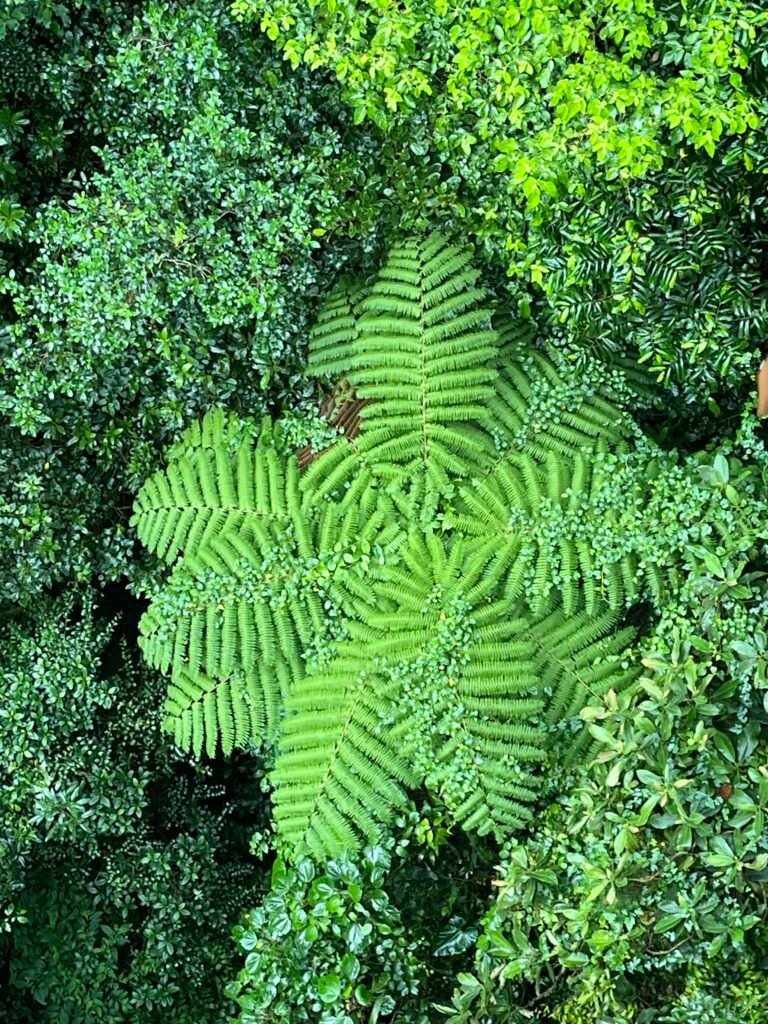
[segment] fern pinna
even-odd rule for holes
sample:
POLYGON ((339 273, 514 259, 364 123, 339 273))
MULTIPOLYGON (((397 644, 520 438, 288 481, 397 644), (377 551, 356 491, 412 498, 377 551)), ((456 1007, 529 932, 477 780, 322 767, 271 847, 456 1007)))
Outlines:
POLYGON ((633 635, 618 622, 627 603, 664 584, 619 545, 606 562, 582 527, 602 500, 600 459, 621 450, 624 418, 601 384, 571 377, 511 323, 494 323, 467 251, 436 235, 396 247, 371 287, 342 289, 321 311, 310 345, 309 372, 323 378, 343 376, 361 401, 359 435, 340 438, 301 472, 281 441, 280 424, 265 420, 259 432, 242 431, 220 412, 212 413, 175 448, 169 466, 149 479, 138 496, 133 520, 143 543, 173 567, 141 624, 145 657, 170 675, 166 723, 179 745, 198 753, 268 742, 277 750, 272 776, 276 827, 286 847, 326 857, 377 839, 415 786, 426 786, 465 829, 501 835, 527 822, 541 782, 540 765, 556 731, 576 750, 583 735, 577 714, 587 699, 624 686, 635 674, 625 655, 633 635), (566 524, 554 541, 535 526, 555 516, 566 524))

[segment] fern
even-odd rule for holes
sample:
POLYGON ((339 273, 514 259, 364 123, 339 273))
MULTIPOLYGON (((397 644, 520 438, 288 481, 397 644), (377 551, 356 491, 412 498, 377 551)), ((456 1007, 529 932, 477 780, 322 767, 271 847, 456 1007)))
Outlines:
POLYGON ((581 753, 587 734, 578 718, 581 708, 590 703, 599 703, 609 689, 617 693, 627 687, 640 675, 641 667, 627 658, 627 651, 635 636, 635 631, 630 627, 619 628, 618 614, 608 609, 602 609, 598 615, 588 613, 582 606, 567 614, 562 607, 555 606, 548 614, 529 624, 525 634, 535 646, 534 668, 546 701, 546 721, 549 726, 562 725, 570 730, 576 729, 579 738, 568 737, 569 757, 581 753))
POLYGON ((307 849, 319 857, 359 846, 362 839, 372 842, 393 819, 395 811, 406 803, 405 787, 417 785, 420 780, 396 745, 397 729, 390 730, 383 736, 378 734, 380 708, 386 696, 380 681, 374 681, 360 666, 359 659, 342 654, 320 672, 311 677, 289 697, 277 765, 273 775, 276 826, 285 841, 297 849, 307 849))
POLYGON ((402 556, 404 564, 417 570, 406 573, 399 567, 384 567, 375 575, 378 600, 350 630, 351 636, 335 662, 309 679, 288 701, 289 710, 274 777, 277 786, 276 819, 288 840, 327 854, 372 838, 381 824, 389 822, 402 799, 401 786, 423 782, 441 797, 457 821, 468 829, 501 833, 528 820, 539 783, 528 767, 543 760, 546 739, 540 713, 543 707, 535 666, 536 644, 526 636, 527 620, 503 598, 475 611, 472 600, 485 566, 466 560, 468 549, 460 539, 446 548, 434 534, 412 536, 402 556))
POLYGON ((588 379, 583 374, 575 376, 557 365, 554 352, 537 350, 530 345, 526 332, 511 321, 502 321, 498 326, 500 342, 499 361, 499 378, 489 412, 495 424, 495 432, 502 452, 526 453, 538 461, 544 461, 550 452, 567 459, 577 452, 592 449, 599 440, 616 442, 623 436, 626 421, 615 404, 607 399, 605 385, 588 379))
POLYGON ((360 312, 360 305, 367 293, 365 288, 353 282, 340 285, 335 293, 330 296, 319 310, 317 321, 311 335, 307 371, 309 375, 320 377, 343 378, 352 370, 354 359, 354 346, 358 332, 357 325, 360 312))
POLYGON ((544 608, 554 587, 560 592, 565 614, 573 614, 582 598, 588 613, 593 614, 603 601, 615 610, 647 597, 659 604, 676 583, 674 566, 657 564, 658 539, 653 536, 656 509, 651 502, 652 491, 647 480, 648 460, 631 458, 625 446, 618 448, 619 458, 613 456, 601 438, 588 455, 583 447, 567 462, 549 449, 541 465, 528 453, 511 452, 488 477, 462 489, 460 509, 450 522, 470 535, 492 540, 514 553, 516 571, 512 577, 526 592, 534 610, 544 608))
POLYGON ((311 560, 302 560, 296 546, 266 536, 262 538, 264 552, 237 533, 224 533, 187 558, 173 573, 166 588, 143 619, 143 650, 149 661, 163 670, 202 669, 211 676, 225 678, 235 669, 251 670, 258 663, 274 664, 281 658, 291 662, 325 628, 320 587, 312 572, 311 560))
POLYGON ((396 247, 376 279, 360 290, 348 286, 323 306, 310 343, 310 371, 323 378, 339 375, 361 425, 322 453, 302 453, 303 470, 284 450, 280 427, 265 419, 259 431, 214 411, 173 449, 168 467, 149 479, 137 499, 134 520, 140 539, 173 568, 142 621, 142 646, 149 661, 170 674, 165 723, 181 747, 209 755, 264 742, 275 744, 274 811, 279 837, 288 850, 324 857, 377 840, 416 786, 425 786, 463 828, 502 836, 530 821, 555 738, 566 760, 587 750, 577 714, 586 701, 631 684, 636 674, 631 648, 635 634, 619 618, 634 601, 658 598, 673 582, 673 546, 695 540, 695 523, 682 524, 658 557, 639 543, 647 501, 662 514, 665 485, 682 481, 611 400, 625 385, 590 372, 574 378, 555 351, 534 347, 529 330, 506 321, 494 323, 467 252, 434 235, 396 247))
POLYGON ((465 474, 470 465, 487 462, 491 449, 489 434, 481 429, 489 420, 487 407, 494 394, 498 340, 482 290, 476 287, 477 273, 471 266, 468 252, 447 243, 441 236, 433 235, 424 242, 409 242, 393 250, 368 295, 356 306, 348 297, 326 306, 310 343, 310 365, 316 373, 339 366, 366 405, 361 412, 363 430, 356 442, 341 441, 330 456, 311 469, 306 489, 314 490, 325 473, 324 495, 338 492, 360 473, 387 482, 418 481, 435 502, 451 489, 451 479, 465 474))
POLYGON ((246 748, 259 738, 269 744, 275 741, 283 708, 292 684, 302 678, 302 666, 295 662, 291 664, 279 660, 272 665, 262 664, 249 670, 237 670, 225 678, 213 678, 201 670, 179 669, 172 677, 164 707, 166 712, 164 726, 180 748, 190 750, 198 757, 204 749, 207 755, 214 758, 219 747, 224 755, 229 755, 235 747, 246 748))
POLYGON ((276 431, 269 417, 263 421, 257 444, 247 435, 233 448, 230 441, 239 437, 237 421, 229 420, 215 409, 197 426, 187 432, 181 444, 176 447, 167 468, 156 473, 145 483, 138 496, 131 522, 136 528, 139 539, 151 551, 168 562, 205 544, 208 539, 227 531, 256 529, 259 522, 287 523, 289 516, 286 503, 296 500, 298 478, 295 466, 285 468, 274 444, 276 431))

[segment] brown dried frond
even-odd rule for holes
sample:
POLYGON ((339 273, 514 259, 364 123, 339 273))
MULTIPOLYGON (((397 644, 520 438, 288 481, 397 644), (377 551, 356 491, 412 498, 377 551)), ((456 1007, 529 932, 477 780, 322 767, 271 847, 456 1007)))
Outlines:
MULTIPOLYGON (((345 381, 332 392, 322 398, 319 407, 319 412, 322 417, 328 420, 329 424, 343 432, 343 436, 352 439, 360 433, 361 410, 370 401, 357 398, 352 388, 345 381)), ((309 444, 298 451, 297 456, 298 466, 302 468, 321 455, 326 449, 315 452, 309 444)))

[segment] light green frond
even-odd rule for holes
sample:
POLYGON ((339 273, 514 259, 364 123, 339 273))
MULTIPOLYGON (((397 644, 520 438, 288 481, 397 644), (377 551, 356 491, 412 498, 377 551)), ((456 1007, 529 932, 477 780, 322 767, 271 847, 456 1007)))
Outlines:
POLYGON ((361 668, 358 656, 342 656, 315 675, 311 675, 289 698, 280 743, 280 751, 272 777, 275 822, 282 839, 296 851, 306 850, 319 858, 334 857, 344 850, 359 849, 364 842, 374 843, 384 827, 392 821, 397 809, 406 805, 405 787, 417 785, 419 780, 408 761, 398 749, 396 730, 382 730, 380 714, 388 699, 381 679, 361 668))
MULTIPOLYGON (((516 561, 508 563, 515 589, 521 577, 530 608, 537 614, 545 607, 553 591, 560 594, 565 614, 571 614, 582 601, 590 613, 603 601, 615 610, 648 598, 658 604, 672 579, 673 569, 661 570, 651 559, 653 542, 644 513, 650 491, 631 468, 611 456, 607 444, 600 439, 591 452, 580 450, 563 457, 548 451, 540 463, 529 454, 511 452, 488 477, 461 487, 461 499, 450 520, 453 526, 482 543, 484 537, 501 546, 517 544, 516 561)), ((616 450, 621 458, 627 450, 619 445, 616 450)))
POLYGON ((275 741, 285 702, 290 689, 303 675, 302 663, 278 661, 271 665, 263 663, 248 670, 238 670, 223 679, 211 677, 201 670, 179 669, 170 681, 164 707, 166 714, 163 727, 173 735, 176 745, 185 750, 190 750, 198 757, 204 749, 208 757, 214 757, 219 749, 226 757, 236 748, 245 748, 260 742, 271 744, 275 741))
POLYGON ((314 365, 340 367, 361 398, 369 401, 361 413, 363 429, 353 448, 338 445, 318 460, 307 476, 305 494, 315 489, 320 497, 341 493, 363 464, 377 479, 412 483, 423 488, 425 501, 434 508, 440 496, 451 489, 451 478, 466 476, 474 467, 488 463, 493 446, 483 429, 496 378, 497 337, 491 325, 490 313, 482 304, 485 294, 475 286, 478 274, 472 267, 468 250, 454 246, 437 234, 424 241, 408 242, 394 250, 360 306, 356 320, 349 301, 343 295, 330 306, 313 341, 314 365))
POLYGON ((248 419, 243 419, 219 407, 214 407, 208 411, 202 419, 194 421, 183 433, 181 437, 167 452, 168 461, 173 461, 183 455, 198 449, 210 449, 223 448, 229 450, 239 448, 242 443, 254 443, 258 436, 264 444, 274 442, 279 436, 280 427, 267 418, 259 423, 248 419))
POLYGON ((534 644, 525 636, 526 620, 513 616, 510 604, 502 599, 485 606, 475 621, 466 602, 467 580, 483 579, 482 569, 466 574, 466 549, 460 541, 446 545, 438 535, 414 531, 399 554, 404 570, 386 565, 372 569, 378 601, 365 610, 364 621, 349 623, 351 638, 337 662, 305 683, 290 702, 295 714, 286 721, 276 772, 276 818, 285 840, 325 857, 343 844, 359 847, 389 820, 399 803, 382 804, 382 786, 424 783, 466 829, 502 835, 526 821, 539 784, 534 767, 544 758, 545 736, 541 721, 543 705, 534 668, 534 644), (359 772, 349 766, 344 753, 353 736, 363 756, 359 772), (368 736, 368 723, 377 723, 380 736, 397 739, 395 750, 368 736), (403 762, 392 760, 396 750, 403 762))
MULTIPOLYGON (((632 627, 618 628, 618 614, 605 606, 590 614, 582 606, 567 614, 559 605, 530 625, 525 634, 536 645, 535 670, 540 681, 541 691, 547 702, 546 721, 550 726, 576 719, 582 707, 589 703, 598 703, 609 689, 619 692, 634 681, 642 669, 627 653, 637 633, 632 627)), ((589 739, 585 729, 568 741, 570 757, 575 757, 589 739)))
POLYGON ((559 368, 550 354, 522 344, 517 345, 504 333, 504 359, 489 412, 502 452, 526 452, 538 461, 544 461, 548 451, 565 458, 579 451, 593 449, 599 440, 615 442, 620 440, 624 432, 625 416, 592 382, 585 381, 571 370, 559 368))
POLYGON ((359 282, 351 282, 339 286, 320 308, 316 323, 310 334, 307 375, 340 379, 346 377, 352 366, 354 345, 357 335, 357 323, 360 313, 359 305, 367 293, 365 286, 359 282))
POLYGON ((209 414, 194 436, 199 438, 200 444, 179 453, 166 468, 157 472, 145 482, 136 499, 132 521, 140 540, 151 551, 168 562, 205 544, 209 539, 226 531, 249 530, 259 521, 288 519, 287 501, 294 501, 298 490, 298 475, 294 460, 285 461, 274 447, 274 429, 270 420, 265 418, 257 443, 249 436, 239 441, 235 447, 228 445, 225 432, 216 442, 215 430, 223 424, 219 415, 209 414))

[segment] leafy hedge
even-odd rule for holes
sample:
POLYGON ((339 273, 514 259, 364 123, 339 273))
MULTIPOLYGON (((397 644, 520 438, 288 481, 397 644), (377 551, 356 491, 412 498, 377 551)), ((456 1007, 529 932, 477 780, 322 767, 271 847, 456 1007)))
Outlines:
POLYGON ((435 169, 431 211, 479 241, 499 269, 506 265, 511 295, 554 337, 576 353, 587 347, 636 352, 652 372, 699 404, 742 383, 766 328, 763 242, 765 214, 762 182, 768 156, 762 117, 767 94, 765 14, 760 4, 738 0, 667 5, 645 2, 454 3, 362 3, 340 0, 325 7, 315 2, 235 0, 235 12, 260 26, 294 67, 332 71, 357 122, 371 122, 411 155, 410 185, 416 190, 423 179, 423 160, 435 169))

